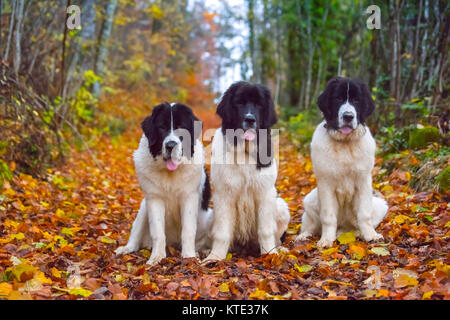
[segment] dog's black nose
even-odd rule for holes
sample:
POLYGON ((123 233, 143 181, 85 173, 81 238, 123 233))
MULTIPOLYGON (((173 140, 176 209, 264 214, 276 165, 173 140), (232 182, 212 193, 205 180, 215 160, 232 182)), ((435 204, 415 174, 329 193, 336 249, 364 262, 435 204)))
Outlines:
POLYGON ((174 149, 173 148, 178 144, 174 141, 168 141, 166 144, 166 149, 169 153, 170 152, 174 149))
POLYGON ((247 114, 246 116, 245 114, 244 120, 247 124, 252 125, 256 122, 256 117, 252 114, 247 114))
POLYGON ((344 121, 347 122, 351 122, 354 118, 354 114, 350 112, 344 112, 343 117, 344 121))

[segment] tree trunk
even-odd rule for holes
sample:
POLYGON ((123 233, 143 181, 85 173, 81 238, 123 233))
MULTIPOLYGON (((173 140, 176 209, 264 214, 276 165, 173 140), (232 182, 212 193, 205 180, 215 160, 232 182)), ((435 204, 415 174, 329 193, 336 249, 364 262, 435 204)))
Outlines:
POLYGON ((83 77, 84 71, 94 67, 90 62, 86 61, 85 56, 89 53, 84 53, 80 45, 86 43, 87 40, 92 39, 95 35, 95 22, 96 12, 94 6, 94 0, 86 0, 82 5, 83 10, 82 10, 81 14, 82 29, 80 35, 80 39, 77 39, 72 46, 73 48, 73 55, 67 73, 64 86, 63 96, 70 96, 72 92, 78 90, 78 86, 68 88, 71 83, 71 80, 77 66, 79 66, 79 73, 81 77, 83 77))
MULTIPOLYGON (((59 93, 60 97, 65 98, 64 92, 65 76, 65 65, 66 45, 67 33, 68 31, 67 22, 69 15, 70 14, 66 12, 64 23, 63 37, 62 44, 62 51, 60 71, 60 80, 59 89, 60 87, 59 93)), ((66 8, 70 7, 71 4, 71 0, 67 0, 66 8)))
POLYGON ((16 6, 16 18, 15 33, 14 37, 15 45, 13 65, 14 67, 14 72, 17 79, 20 67, 21 59, 21 34, 22 24, 23 14, 24 4, 24 0, 18 0, 16 6))
MULTIPOLYGON (((108 44, 112 28, 114 15, 118 0, 109 0, 106 9, 106 18, 103 24, 100 36, 98 50, 96 60, 95 68, 95 72, 97 75, 102 77, 104 72, 104 66, 108 52, 108 44)), ((100 97, 101 87, 100 83, 98 81, 94 83, 93 92, 96 97, 100 97)))
POLYGON ((420 33, 420 27, 422 12, 423 4, 423 0, 420 0, 419 5, 419 11, 417 16, 416 25, 415 35, 414 40, 414 44, 412 56, 412 71, 410 79, 411 79, 411 88, 408 96, 410 101, 411 100, 415 97, 413 97, 414 91, 414 82, 416 81, 416 77, 418 73, 418 50, 420 41, 419 37, 420 33))
POLYGON ((9 53, 10 47, 13 31, 15 19, 16 1, 13 1, 12 4, 12 8, 10 16, 10 21, 8 35, 5 52, 3 59, 5 61, 7 61, 9 57, 9 53))
POLYGON ((445 66, 448 64, 447 55, 448 57, 448 42, 450 27, 450 14, 443 18, 445 23, 444 29, 441 36, 438 48, 438 52, 440 53, 439 68, 433 100, 432 114, 434 114, 437 105, 442 95, 443 91, 443 75, 446 68, 445 66))
POLYGON ((255 37, 256 39, 255 30, 255 25, 254 4, 254 0, 248 0, 248 9, 247 16, 249 27, 249 43, 250 57, 252 66, 253 76, 253 81, 258 82, 260 81, 259 70, 259 68, 256 60, 256 52, 255 37))
POLYGON ((396 75, 395 82, 395 113, 397 126, 400 126, 402 122, 401 109, 401 95, 400 97, 401 91, 401 47, 400 18, 400 14, 401 8, 399 4, 400 0, 396 0, 395 17, 395 31, 396 53, 395 60, 396 60, 395 64, 396 72, 395 70, 396 75))

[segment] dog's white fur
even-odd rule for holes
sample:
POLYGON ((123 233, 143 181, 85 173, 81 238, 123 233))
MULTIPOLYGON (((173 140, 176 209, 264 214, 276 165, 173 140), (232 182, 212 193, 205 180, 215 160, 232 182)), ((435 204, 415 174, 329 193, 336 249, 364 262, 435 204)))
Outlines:
POLYGON ((315 130, 311 144, 311 155, 314 173, 317 179, 317 188, 311 191, 304 199, 304 207, 305 211, 302 217, 301 233, 296 240, 303 240, 312 235, 321 233, 321 238, 317 244, 322 247, 330 247, 340 233, 357 229, 366 241, 376 240, 383 237, 374 230, 387 214, 388 206, 383 199, 373 196, 372 189, 372 177, 371 173, 374 166, 376 145, 368 127, 360 124, 351 134, 345 136, 334 130, 327 130, 324 121, 315 130))
POLYGON ((151 256, 147 263, 153 266, 166 256, 166 245, 182 245, 182 258, 195 257, 196 249, 201 249, 208 244, 208 231, 212 222, 212 210, 205 211, 201 209, 202 190, 206 176, 203 168, 204 158, 203 146, 200 141, 196 140, 193 157, 189 160, 183 157, 182 162, 175 171, 168 171, 161 155, 153 159, 149 151, 148 140, 143 134, 138 148, 133 154, 137 176, 144 195, 138 214, 133 224, 130 237, 126 246, 120 247, 116 250, 116 254, 123 254, 132 252, 144 247, 152 250, 151 256))
MULTIPOLYGON (((277 196, 275 185, 277 174, 277 166, 274 158, 270 166, 258 170, 254 160, 252 164, 229 164, 228 159, 235 159, 235 153, 245 152, 245 148, 237 148, 231 143, 226 142, 221 129, 217 129, 212 142, 211 175, 211 182, 215 192, 212 197, 214 206, 214 219, 211 236, 213 240, 211 254, 204 260, 220 260, 225 258, 229 249, 232 244, 259 243, 262 254, 276 251, 276 247, 281 245, 280 238, 286 229, 290 218, 289 210, 285 201, 277 196)), ((242 159, 246 156, 236 155, 236 158, 242 159)))

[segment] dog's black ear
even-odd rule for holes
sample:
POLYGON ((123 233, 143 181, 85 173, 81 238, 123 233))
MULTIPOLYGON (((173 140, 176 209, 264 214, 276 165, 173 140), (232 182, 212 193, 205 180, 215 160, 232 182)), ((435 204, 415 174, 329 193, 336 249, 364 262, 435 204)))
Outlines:
POLYGON ((359 113, 359 122, 363 124, 364 124, 366 119, 374 112, 375 108, 375 102, 373 99, 369 89, 368 85, 358 80, 357 82, 361 90, 362 95, 361 108, 360 112, 359 113))
POLYGON ((330 96, 332 91, 335 87, 335 85, 343 78, 339 77, 334 77, 336 78, 333 78, 328 81, 325 89, 319 97, 317 103, 319 108, 323 115, 326 120, 331 120, 332 114, 330 96))
POLYGON ((270 92, 268 88, 262 86, 264 94, 264 98, 266 102, 266 115, 263 120, 263 125, 262 127, 267 129, 272 127, 273 125, 277 123, 278 119, 276 112, 275 105, 270 92))
POLYGON ((222 127, 226 129, 231 128, 232 116, 232 109, 233 97, 235 93, 238 88, 243 83, 239 82, 233 84, 226 90, 217 108, 216 113, 216 114, 220 116, 222 120, 222 127))
POLYGON ((144 119, 141 124, 141 127, 146 137, 147 137, 150 150, 153 156, 156 156, 160 151, 158 146, 156 146, 158 140, 158 136, 157 129, 155 124, 155 120, 158 113, 164 108, 164 104, 161 104, 153 108, 152 114, 144 119))
MULTIPOLYGON (((152 145, 152 141, 153 139, 154 140, 154 131, 153 120, 153 116, 151 115, 149 116, 147 116, 141 123, 141 127, 144 133, 148 140, 149 144, 149 146, 152 145)), ((154 145, 154 141, 153 141, 153 143, 154 145)))

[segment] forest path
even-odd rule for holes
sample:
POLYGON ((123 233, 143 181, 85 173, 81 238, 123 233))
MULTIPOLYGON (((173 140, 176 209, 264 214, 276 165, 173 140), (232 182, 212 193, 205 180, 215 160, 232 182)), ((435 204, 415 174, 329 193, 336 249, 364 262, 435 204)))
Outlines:
MULTIPOLYGON (((280 162, 277 188, 280 194, 289 204, 291 215, 287 239, 283 245, 290 250, 286 254, 257 256, 247 252, 233 252, 226 260, 203 266, 193 259, 181 259, 179 250, 168 248, 168 257, 155 267, 144 265, 151 253, 147 250, 116 257, 114 250, 126 242, 142 196, 135 173, 131 154, 137 147, 141 134, 140 125, 135 125, 116 138, 104 137, 91 151, 96 157, 96 162, 87 151, 78 152, 74 149, 63 167, 48 172, 47 181, 41 181, 25 175, 17 176, 3 194, 8 198, 0 210, 0 275, 0 298, 11 299, 229 299, 319 299, 392 298, 396 299, 449 298, 448 288, 445 284, 449 274, 449 219, 446 202, 435 192, 414 194, 406 185, 407 176, 400 174, 393 180, 374 185, 386 196, 390 206, 389 214, 378 229, 386 237, 383 243, 366 243, 353 238, 353 234, 345 234, 331 249, 319 250, 316 246, 317 237, 297 246, 292 242, 299 230, 303 198, 315 185, 310 159, 301 155, 284 137, 280 138, 280 162)), ((204 122, 205 128, 219 127, 220 122, 211 110, 194 110, 204 122)))

